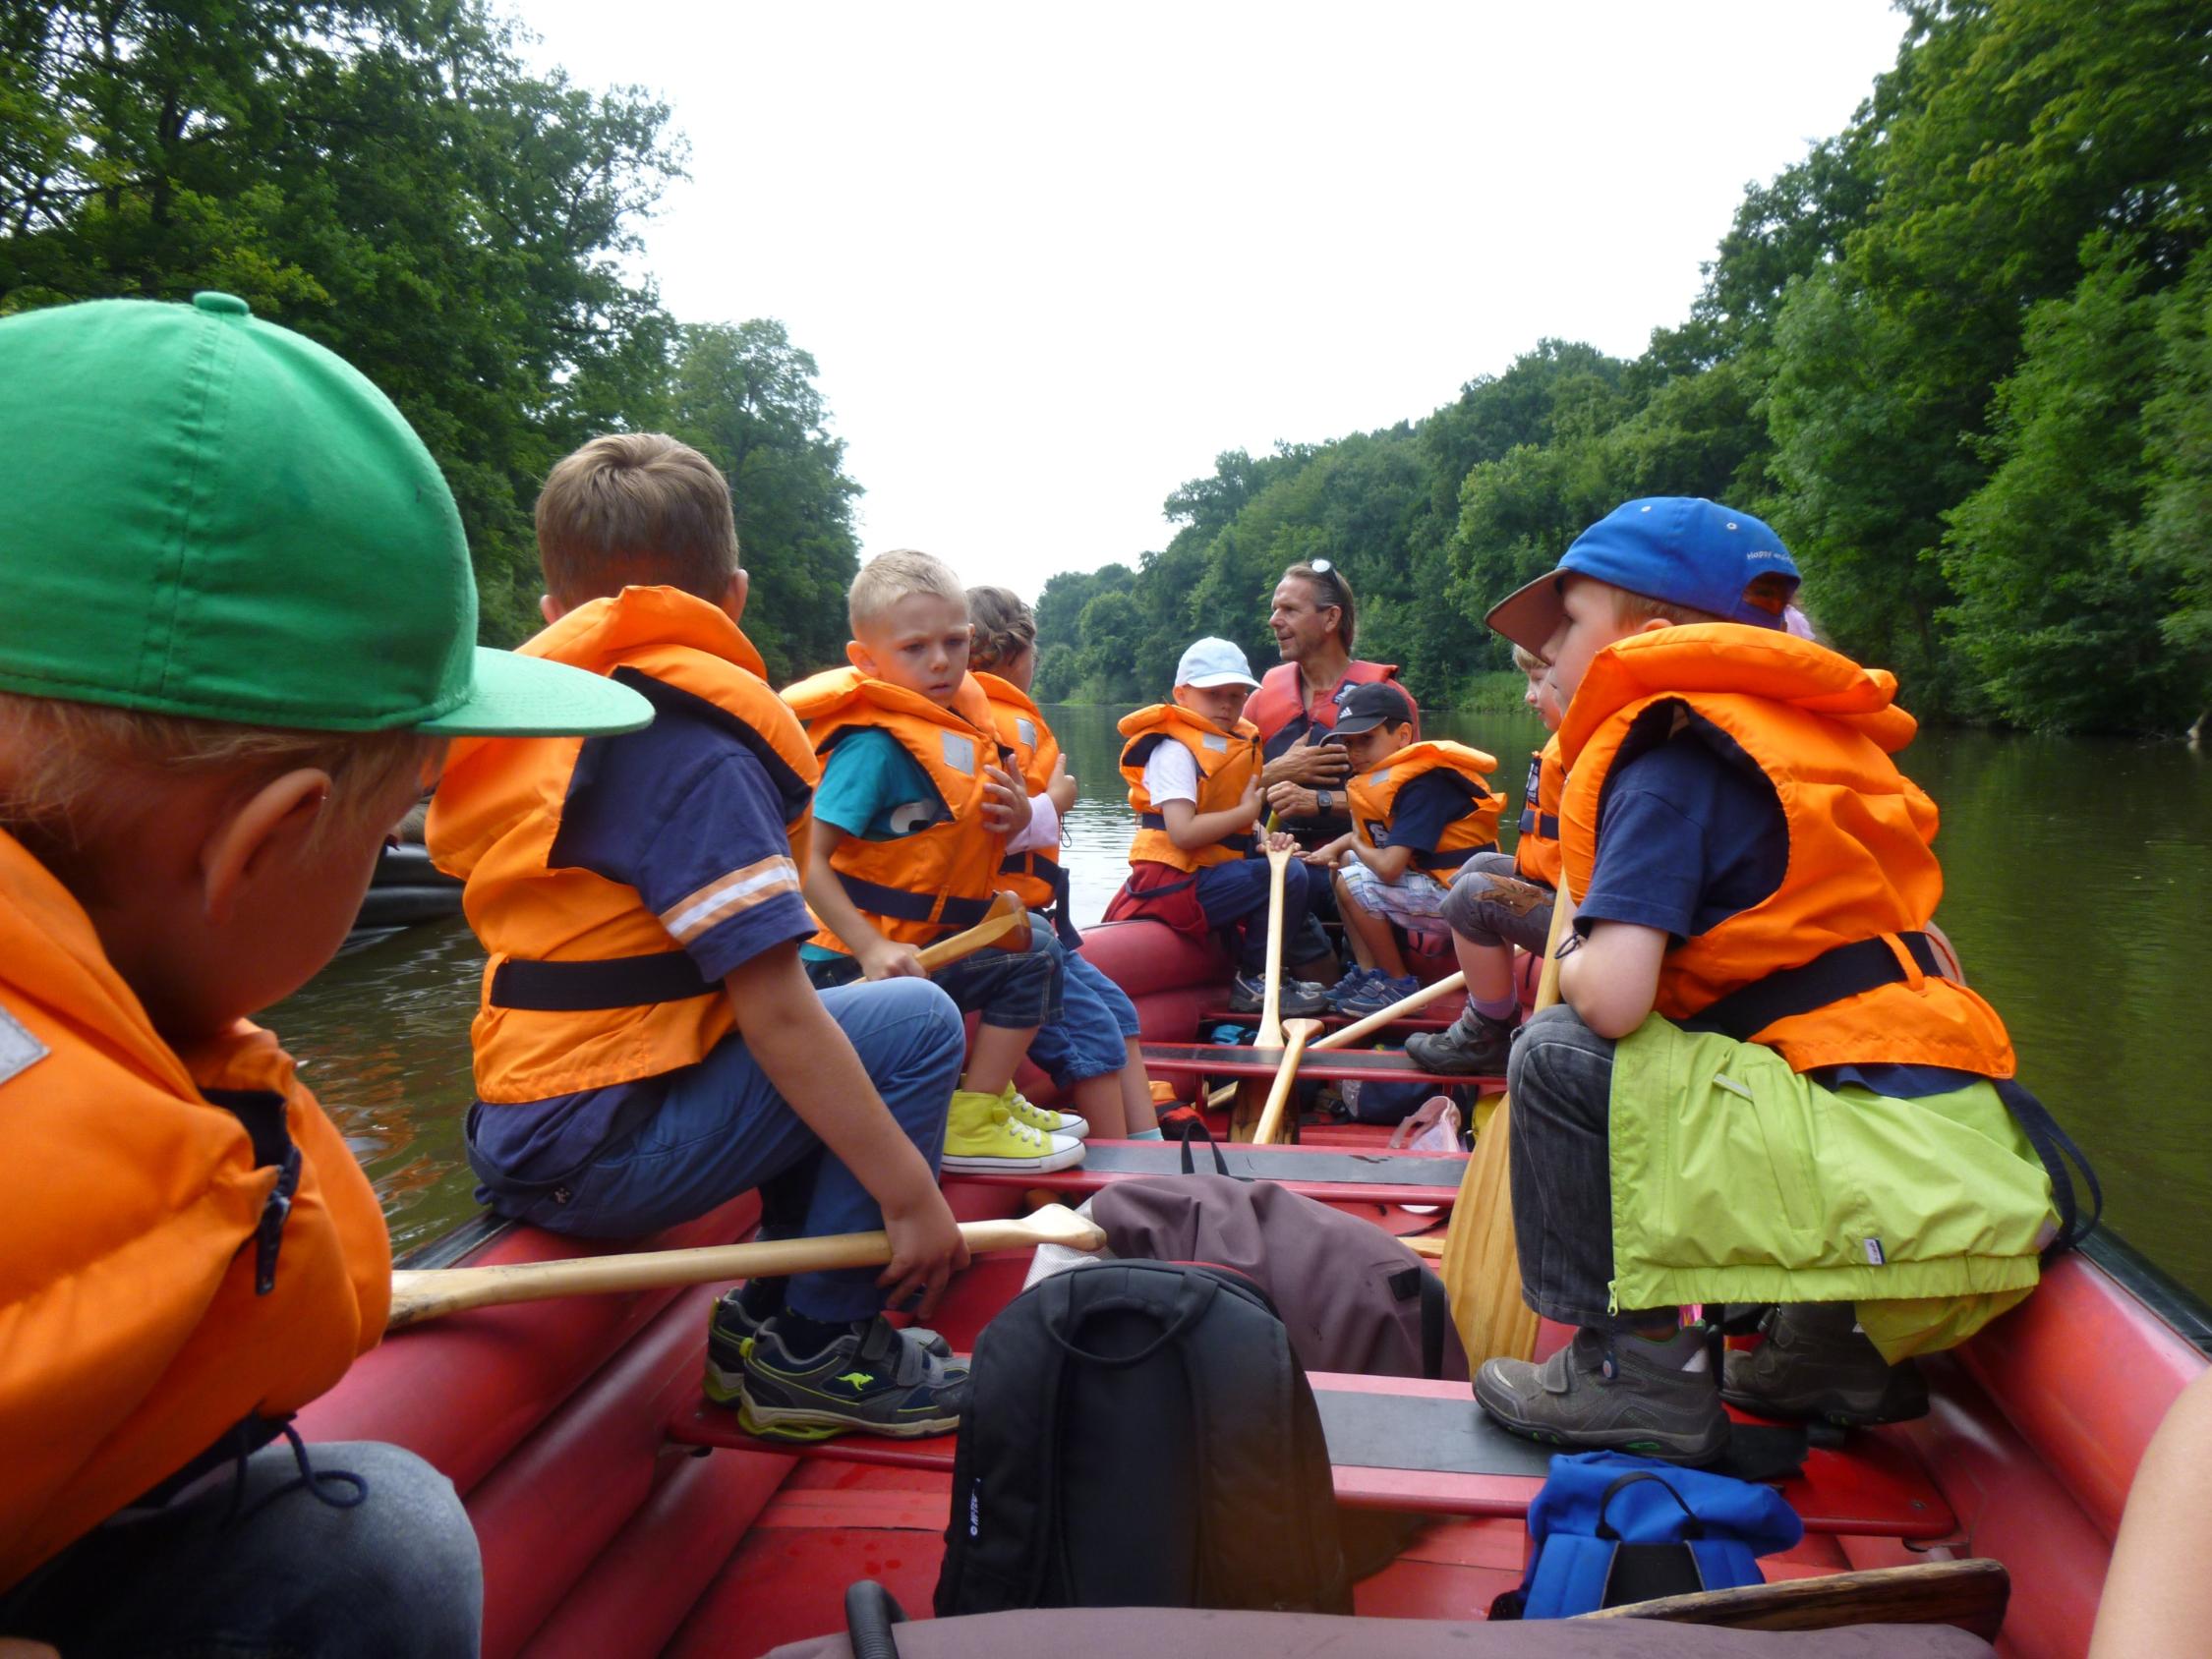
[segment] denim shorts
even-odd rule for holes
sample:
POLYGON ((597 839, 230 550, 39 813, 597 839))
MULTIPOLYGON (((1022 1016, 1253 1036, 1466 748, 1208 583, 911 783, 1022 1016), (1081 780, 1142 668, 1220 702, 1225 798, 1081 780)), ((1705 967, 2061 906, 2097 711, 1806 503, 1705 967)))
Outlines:
MULTIPOLYGON (((983 1024, 1017 1030, 1036 1028, 1061 1018, 1064 984, 1064 953, 1049 923, 1032 916, 1029 947, 1023 952, 987 946, 938 969, 929 978, 949 995, 962 1013, 976 1013, 983 1024)), ((832 958, 807 960, 806 973, 819 991, 853 983, 862 977, 857 960, 842 954, 832 958)))
POLYGON ((1028 1058, 1059 1085, 1066 1086, 1116 1072, 1128 1061, 1126 1042, 1141 1034, 1136 1010, 1127 994, 1104 973, 1077 952, 1065 955, 1066 976, 1063 1018, 1040 1028, 1030 1045, 1028 1058))

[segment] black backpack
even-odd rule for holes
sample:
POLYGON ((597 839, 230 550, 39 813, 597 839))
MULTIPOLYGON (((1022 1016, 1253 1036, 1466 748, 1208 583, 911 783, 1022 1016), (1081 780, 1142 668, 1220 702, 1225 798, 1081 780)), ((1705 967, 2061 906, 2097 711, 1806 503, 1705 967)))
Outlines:
POLYGON ((1115 1261, 1055 1274, 1015 1298, 985 1329, 974 1347, 972 1394, 957 1442, 951 1521, 934 1606, 939 1617, 1039 1607, 1143 1606, 1349 1614, 1351 1595, 1339 1538, 1329 1460, 1314 1401, 1279 1319, 1259 1287, 1229 1270, 1182 1264, 1115 1261))

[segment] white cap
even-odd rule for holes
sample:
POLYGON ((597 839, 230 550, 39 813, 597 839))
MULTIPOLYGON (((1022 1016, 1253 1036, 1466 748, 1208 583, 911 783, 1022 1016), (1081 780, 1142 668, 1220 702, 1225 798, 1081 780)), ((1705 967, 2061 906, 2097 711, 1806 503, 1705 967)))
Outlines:
POLYGON ((1183 655, 1178 665, 1175 684, 1200 690, 1236 683, 1255 688, 1258 683, 1251 673, 1246 656, 1238 646, 1224 639, 1209 637, 1195 641, 1183 655))

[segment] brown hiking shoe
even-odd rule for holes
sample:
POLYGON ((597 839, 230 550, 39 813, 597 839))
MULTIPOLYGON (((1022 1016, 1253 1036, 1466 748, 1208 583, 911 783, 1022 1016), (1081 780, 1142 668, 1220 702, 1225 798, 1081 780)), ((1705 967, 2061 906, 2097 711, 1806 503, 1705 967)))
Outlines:
POLYGON ((1444 1032, 1418 1032, 1406 1038, 1405 1054, 1424 1071, 1437 1076, 1504 1076, 1516 1026, 1504 1021, 1485 1018, 1470 1008, 1444 1032))
POLYGON ((1908 1420, 1927 1415, 1929 1404, 1925 1382, 1911 1361, 1892 1366, 1857 1325, 1853 1303, 1789 1304, 1773 1309, 1762 1323, 1765 1340, 1757 1348, 1726 1354, 1721 1395, 1730 1403, 1763 1416, 1787 1419, 1817 1419, 1851 1427, 1908 1420))
POLYGON ((1730 1422, 1721 1406, 1716 1374, 1703 1357, 1707 1334, 1702 1326, 1689 1326, 1662 1343, 1592 1329, 1579 1330, 1569 1344, 1542 1363, 1490 1358, 1478 1371, 1473 1390, 1482 1407, 1506 1428, 1530 1438, 1566 1447, 1621 1450, 1690 1464, 1711 1462, 1726 1449, 1730 1422))

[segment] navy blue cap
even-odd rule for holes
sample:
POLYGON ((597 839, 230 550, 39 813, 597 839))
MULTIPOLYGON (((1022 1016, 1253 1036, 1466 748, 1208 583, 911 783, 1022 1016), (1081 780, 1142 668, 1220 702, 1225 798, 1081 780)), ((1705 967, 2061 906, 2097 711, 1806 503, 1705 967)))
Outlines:
POLYGON ((1705 611, 1730 621, 1781 630, 1782 606, 1801 575, 1778 536, 1763 521, 1730 507, 1698 497, 1652 497, 1628 501, 1581 534, 1552 571, 1516 591, 1487 612, 1486 625, 1513 643, 1541 655, 1562 618, 1561 579, 1568 574, 1585 575, 1649 599, 1705 611), (1786 577, 1787 589, 1770 608, 1745 597, 1752 582, 1768 574, 1786 577))
POLYGON ((1339 700, 1339 714, 1332 731, 1345 736, 1361 734, 1379 726, 1414 722, 1416 715, 1411 700, 1400 687, 1387 681, 1360 683, 1349 688, 1339 700))

